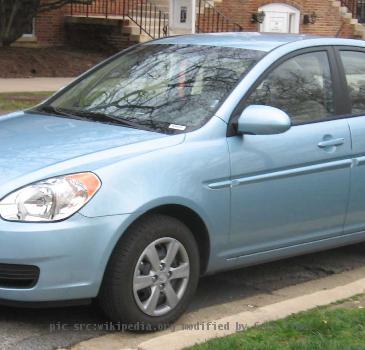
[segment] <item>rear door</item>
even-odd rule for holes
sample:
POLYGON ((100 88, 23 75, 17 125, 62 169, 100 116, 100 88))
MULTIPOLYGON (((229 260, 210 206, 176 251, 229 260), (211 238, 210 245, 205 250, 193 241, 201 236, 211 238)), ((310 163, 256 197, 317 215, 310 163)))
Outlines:
POLYGON ((348 115, 348 120, 352 136, 353 160, 353 165, 351 169, 351 187, 348 213, 345 226, 345 233, 349 234, 365 230, 365 49, 350 47, 339 47, 337 50, 340 69, 343 73, 344 79, 343 95, 348 98, 346 106, 348 115))

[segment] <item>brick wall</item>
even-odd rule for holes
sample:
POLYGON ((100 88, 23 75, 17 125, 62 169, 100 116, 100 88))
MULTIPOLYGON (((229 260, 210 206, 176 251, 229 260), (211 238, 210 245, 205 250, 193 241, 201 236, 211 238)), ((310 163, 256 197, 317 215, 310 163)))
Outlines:
MULTIPOLYGON (((318 17, 317 22, 313 24, 304 25, 301 17, 300 32, 307 34, 328 35, 333 36, 339 33, 339 36, 346 37, 355 37, 353 26, 343 20, 337 8, 333 7, 331 0, 277 0, 275 2, 288 4, 299 9, 302 15, 309 14, 315 11, 318 17)), ((37 44, 43 46, 64 45, 66 38, 64 20, 64 15, 70 13, 68 6, 46 13, 40 14, 36 20, 36 32, 37 44)), ((218 10, 219 10, 233 21, 243 26, 244 30, 249 31, 254 31, 258 30, 258 25, 251 22, 252 13, 257 12, 259 7, 274 2, 271 0, 223 0, 219 3, 215 3, 218 10)), ((109 13, 116 12, 121 12, 123 7, 123 0, 113 0, 114 5, 109 8, 109 13)), ((94 6, 90 7, 91 12, 104 12, 103 5, 100 5, 100 0, 96 0, 94 6)), ((199 20, 204 23, 204 17, 199 20)))
POLYGON ((258 25, 251 22, 252 13, 257 12, 258 8, 262 6, 276 2, 290 5, 300 10, 302 18, 301 17, 300 33, 333 36, 339 32, 339 36, 346 37, 354 37, 353 28, 350 24, 345 22, 339 13, 338 8, 333 7, 331 0, 280 0, 276 1, 264 0, 222 0, 222 2, 216 4, 217 9, 218 9, 233 20, 244 27, 244 30, 250 31, 254 31, 258 30, 258 25), (318 17, 316 23, 304 25, 303 22, 303 14, 311 14, 314 10, 318 17))
POLYGON ((133 36, 131 36, 123 30, 124 26, 128 25, 128 20, 95 18, 80 18, 67 16, 65 26, 67 44, 73 47, 96 50, 109 51, 118 51, 137 43, 136 41, 133 41, 133 36))
MULTIPOLYGON (((69 15, 71 12, 71 5, 67 5, 62 8, 51 11, 50 12, 42 13, 36 18, 35 29, 36 43, 40 46, 61 46, 67 43, 67 35, 65 27, 65 15, 69 15)), ((124 0, 114 0, 110 2, 108 7, 105 7, 105 0, 95 0, 91 6, 79 5, 74 5, 73 10, 74 14, 86 14, 86 8, 91 16, 104 16, 106 11, 110 14, 121 15, 123 12, 124 0)))
POLYGON ((64 20, 64 15, 67 11, 66 7, 60 9, 54 10, 46 13, 42 13, 36 18, 35 25, 35 34, 38 44, 42 46, 57 46, 64 45, 65 41, 64 20))

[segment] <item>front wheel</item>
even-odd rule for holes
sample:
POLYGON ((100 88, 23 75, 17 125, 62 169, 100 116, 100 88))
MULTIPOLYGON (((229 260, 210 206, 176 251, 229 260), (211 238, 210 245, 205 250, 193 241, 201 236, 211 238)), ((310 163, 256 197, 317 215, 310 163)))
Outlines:
POLYGON ((125 323, 133 330, 151 330, 162 329, 176 320, 186 309, 195 292, 199 277, 199 254, 195 239, 186 225, 174 218, 162 215, 151 215, 134 224, 120 241, 114 251, 107 269, 99 298, 102 308, 112 320, 125 323))

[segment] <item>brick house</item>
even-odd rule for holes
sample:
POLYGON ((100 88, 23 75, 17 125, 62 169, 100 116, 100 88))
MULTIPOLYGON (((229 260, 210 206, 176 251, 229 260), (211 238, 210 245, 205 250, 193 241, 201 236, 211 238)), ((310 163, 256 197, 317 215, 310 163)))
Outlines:
MULTIPOLYGON (((299 33, 357 38, 365 38, 365 26, 361 23, 365 22, 365 0, 280 0, 276 2, 272 0, 195 0, 196 4, 196 11, 193 17, 192 28, 186 32, 255 31, 268 32, 299 33)), ((39 15, 34 21, 33 28, 18 41, 23 45, 52 46, 73 43, 78 45, 97 46, 101 43, 119 49, 134 43, 143 41, 169 34, 175 34, 171 27, 171 19, 173 15, 169 0, 87 0, 84 4, 70 4, 60 9, 39 15)), ((186 7, 182 6, 180 15, 182 21, 186 20, 186 7)), ((192 0, 172 0, 184 3, 192 0)))

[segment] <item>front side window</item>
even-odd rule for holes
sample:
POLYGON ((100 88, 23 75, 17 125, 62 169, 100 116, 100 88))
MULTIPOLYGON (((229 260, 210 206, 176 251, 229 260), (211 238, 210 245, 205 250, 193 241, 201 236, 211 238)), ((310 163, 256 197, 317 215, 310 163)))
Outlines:
POLYGON ((344 67, 349 93, 349 95, 352 107, 352 114, 365 114, 365 64, 364 66, 365 58, 365 53, 361 52, 349 51, 342 51, 340 52, 344 67))
POLYGON ((286 112, 292 119, 293 124, 307 123, 324 119, 334 114, 334 103, 333 90, 329 62, 326 52, 313 52, 306 54, 302 54, 289 59, 273 70, 254 91, 247 101, 246 105, 265 105, 278 108, 286 112))
POLYGON ((235 48, 204 46, 180 45, 155 45, 139 46, 122 55, 105 66, 95 71, 89 76, 59 96, 47 106, 69 115, 86 116, 103 116, 114 122, 123 121, 149 127, 158 131, 171 129, 186 131, 199 128, 211 118, 228 93, 232 90, 242 77, 263 56, 265 52, 235 48))

